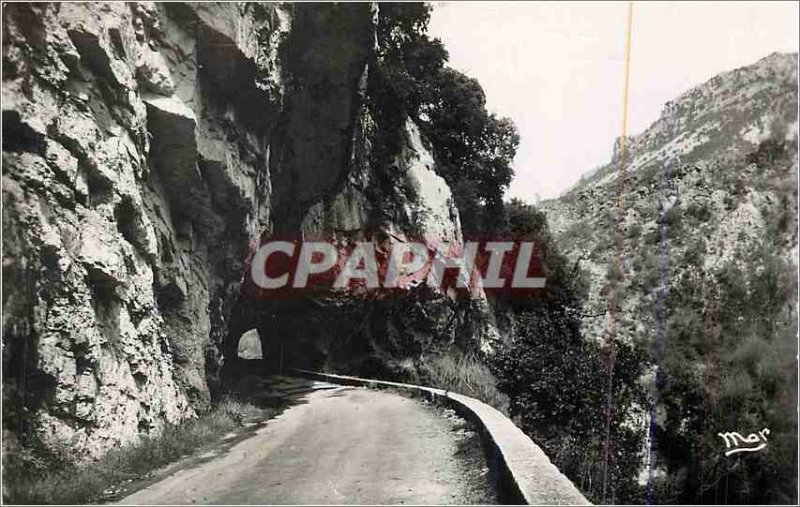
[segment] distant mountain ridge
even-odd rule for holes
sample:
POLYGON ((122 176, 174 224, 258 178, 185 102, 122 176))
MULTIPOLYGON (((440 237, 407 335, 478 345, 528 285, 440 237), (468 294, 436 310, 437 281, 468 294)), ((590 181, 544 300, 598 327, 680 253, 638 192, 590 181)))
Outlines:
MULTIPOLYGON (((666 159, 679 160, 683 163, 691 163, 704 157, 721 151, 734 152, 755 146, 781 129, 793 126, 796 134, 796 107, 790 107, 796 102, 797 74, 797 53, 774 53, 753 64, 720 74, 700 85, 690 89, 664 105, 660 117, 641 134, 626 137, 626 170, 630 172, 657 164, 666 159)), ((611 161, 593 171, 563 195, 594 184, 603 184, 614 178, 619 169, 621 137, 616 139, 611 161)))

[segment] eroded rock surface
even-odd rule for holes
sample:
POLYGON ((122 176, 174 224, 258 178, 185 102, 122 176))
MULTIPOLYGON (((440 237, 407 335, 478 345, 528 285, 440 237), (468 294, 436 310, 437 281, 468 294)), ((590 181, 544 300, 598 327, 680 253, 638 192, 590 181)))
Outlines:
MULTIPOLYGON (((425 189, 403 207, 407 216, 376 221, 369 190, 375 183, 369 156, 375 125, 365 104, 366 81, 374 48, 374 8, 367 4, 334 5, 118 3, 10 4, 3 9, 3 361, 7 427, 52 446, 67 443, 79 453, 92 456, 186 418, 209 406, 224 361, 235 361, 238 336, 257 326, 263 343, 276 342, 280 334, 265 306, 244 304, 239 294, 247 256, 263 234, 286 231, 337 233, 374 228, 404 238, 403 223, 422 220, 422 232, 460 240, 459 219, 446 184, 434 173, 432 160, 411 121, 404 130, 406 149, 395 158, 396 169, 425 189)), ((439 335, 431 331, 451 324, 450 303, 439 296, 428 310, 425 295, 413 295, 412 311, 381 320, 378 327, 390 333, 388 349, 410 350, 400 342, 416 332, 429 341, 439 335)), ((291 301, 281 310, 292 320, 306 309, 291 301)), ((342 343, 321 339, 313 347, 318 352, 342 343)), ((491 333, 491 323, 483 322, 475 335, 491 333)), ((318 317, 312 330, 325 329, 324 317, 318 317)), ((326 307, 341 318, 337 303, 326 307)))

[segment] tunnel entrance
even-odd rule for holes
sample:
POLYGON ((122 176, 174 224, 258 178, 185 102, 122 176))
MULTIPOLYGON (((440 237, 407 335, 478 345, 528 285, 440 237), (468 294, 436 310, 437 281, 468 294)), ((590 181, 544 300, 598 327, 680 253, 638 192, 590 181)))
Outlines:
POLYGON ((238 358, 242 360, 259 360, 263 359, 261 339, 257 329, 250 329, 243 334, 240 339, 238 344, 237 353, 238 358))
POLYGON ((345 372, 368 372, 381 377, 388 377, 386 362, 393 357, 403 357, 420 354, 438 332, 429 323, 433 312, 437 312, 436 322, 447 322, 446 308, 428 305, 423 307, 416 294, 397 300, 368 300, 356 298, 302 298, 286 301, 253 301, 241 296, 233 308, 226 340, 222 343, 224 354, 223 376, 235 377, 247 373, 262 375, 281 374, 291 368, 316 370, 330 368, 345 372))

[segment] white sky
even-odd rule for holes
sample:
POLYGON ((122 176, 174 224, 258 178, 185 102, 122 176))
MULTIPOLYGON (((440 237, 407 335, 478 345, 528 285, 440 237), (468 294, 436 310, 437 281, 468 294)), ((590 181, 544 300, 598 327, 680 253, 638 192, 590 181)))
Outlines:
MULTIPOLYGON (((435 2, 428 34, 442 39, 450 54, 450 65, 478 79, 486 92, 489 110, 514 119, 522 139, 514 164, 516 175, 508 194, 528 200, 555 197, 575 183, 581 175, 610 160, 614 139, 621 134, 625 37, 628 3, 624 2, 435 2)), ((794 52, 798 50, 798 2, 635 2, 633 16, 628 134, 638 134, 657 119, 665 102, 721 72, 752 63, 775 51, 794 52)))

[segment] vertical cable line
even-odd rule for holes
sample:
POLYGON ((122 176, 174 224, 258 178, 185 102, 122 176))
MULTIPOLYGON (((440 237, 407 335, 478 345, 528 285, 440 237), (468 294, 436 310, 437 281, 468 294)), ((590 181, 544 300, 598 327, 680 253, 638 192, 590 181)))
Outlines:
POLYGON ((660 265, 659 284, 656 297, 655 312, 655 338, 653 348, 653 358, 655 367, 651 395, 651 400, 649 410, 649 437, 650 441, 649 450, 648 477, 646 492, 646 503, 652 506, 653 492, 657 456, 656 431, 656 423, 658 392, 658 384, 660 365, 661 342, 663 333, 662 324, 662 310, 668 282, 668 256, 666 215, 667 209, 666 202, 668 194, 668 187, 670 176, 670 161, 665 163, 662 178, 662 185, 661 198, 662 202, 659 227, 660 231, 660 265))
POLYGON ((603 503, 607 503, 608 475, 610 451, 611 422, 613 414, 613 376, 615 360, 615 349, 613 340, 616 334, 617 283, 622 280, 616 280, 616 272, 625 277, 622 268, 624 253, 624 246, 621 231, 621 227, 623 215, 622 200, 626 175, 626 150, 628 103, 630 70, 631 41, 633 6, 633 0, 629 0, 626 30, 625 64, 623 98, 622 125, 622 134, 620 140, 620 152, 619 173, 615 205, 617 216, 615 227, 615 235, 617 250, 615 278, 612 282, 612 287, 609 293, 608 306, 609 317, 606 338, 608 349, 608 381, 607 385, 605 434, 603 454, 603 503))

